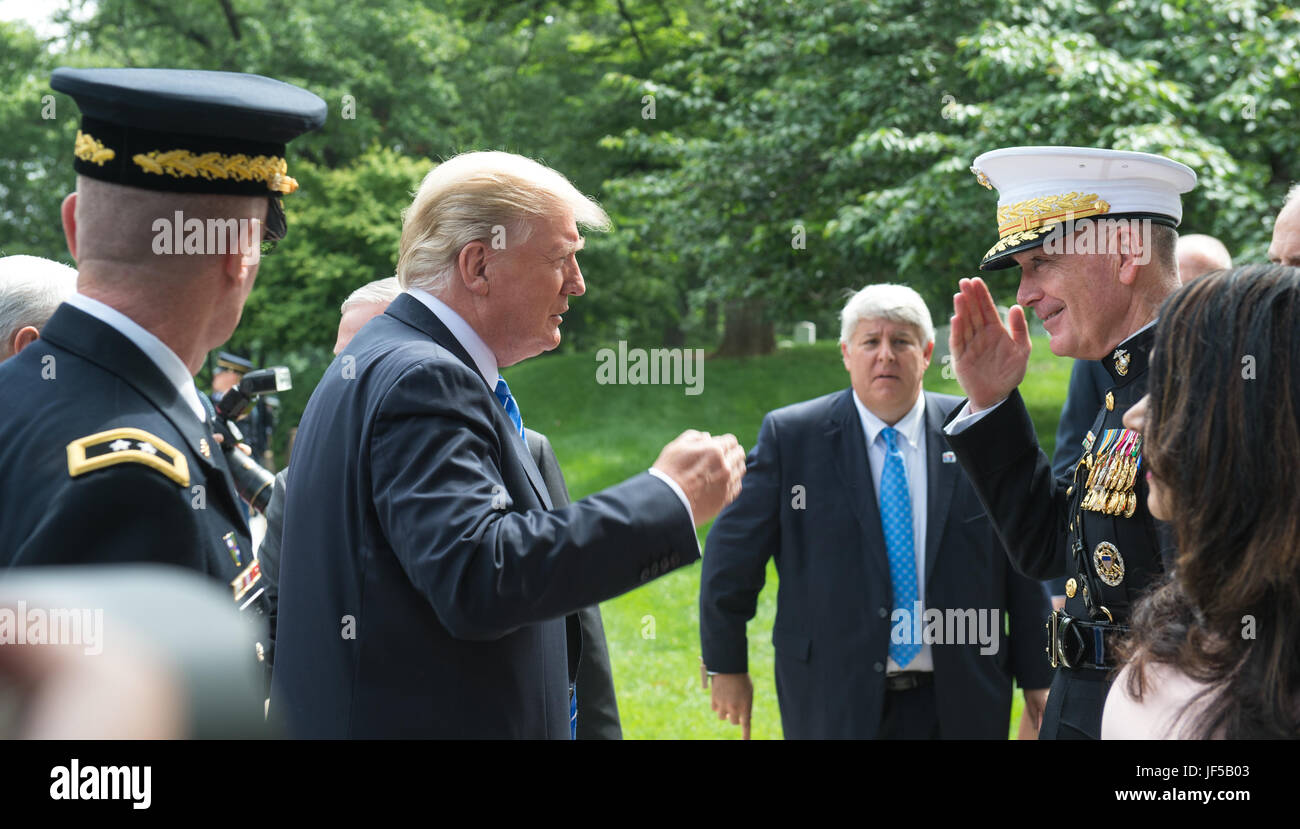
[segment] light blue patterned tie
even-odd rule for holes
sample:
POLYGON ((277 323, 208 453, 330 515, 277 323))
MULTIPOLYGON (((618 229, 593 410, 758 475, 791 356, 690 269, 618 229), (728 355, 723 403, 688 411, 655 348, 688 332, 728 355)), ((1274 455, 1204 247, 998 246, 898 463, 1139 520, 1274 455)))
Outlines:
MULTIPOLYGON (((494 389, 494 393, 504 408, 508 416, 519 433, 522 441, 527 445, 521 414, 516 402, 504 378, 499 376, 498 381, 494 389)), ((569 689, 569 695, 570 699, 569 714, 570 740, 576 740, 577 706, 576 690, 571 682, 569 689)))
POLYGON ((512 395, 504 378, 500 376, 493 392, 505 409, 507 414, 526 445, 526 441, 521 414, 516 402, 512 395))
POLYGON ((881 433, 885 440, 887 449, 881 481, 880 511, 888 555, 895 611, 901 609, 906 610, 907 634, 902 645, 890 640, 889 655, 900 667, 906 667, 921 650, 921 642, 913 642, 915 603, 918 598, 911 503, 903 457, 897 443, 897 430, 887 426, 881 433))

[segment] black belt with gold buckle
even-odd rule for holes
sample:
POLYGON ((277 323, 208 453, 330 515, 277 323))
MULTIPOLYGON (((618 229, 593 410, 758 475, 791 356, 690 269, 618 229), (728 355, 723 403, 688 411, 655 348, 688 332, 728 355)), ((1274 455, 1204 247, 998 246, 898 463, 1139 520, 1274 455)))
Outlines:
POLYGON ((1047 651, 1052 667, 1062 667, 1076 669, 1111 670, 1117 666, 1114 645, 1117 638, 1128 632, 1128 627, 1108 621, 1096 622, 1073 617, 1059 610, 1054 610, 1047 623, 1048 635, 1048 646, 1047 651))

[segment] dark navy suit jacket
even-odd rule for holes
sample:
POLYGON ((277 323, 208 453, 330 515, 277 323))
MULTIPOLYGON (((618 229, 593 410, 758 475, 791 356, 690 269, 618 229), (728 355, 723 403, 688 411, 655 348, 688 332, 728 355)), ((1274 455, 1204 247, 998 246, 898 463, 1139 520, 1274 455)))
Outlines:
MULTIPOLYGON (((701 634, 705 664, 720 673, 747 672, 746 622, 754 616, 768 560, 775 559, 779 580, 774 630, 776 681, 784 733, 789 739, 875 738, 882 719, 893 601, 886 547, 862 427, 850 388, 768 413, 749 457, 742 493, 716 520, 706 541, 701 590, 701 634)), ((978 645, 932 645, 936 701, 942 738, 1007 738, 1013 675, 1024 688, 1046 688, 1049 680, 1042 630, 1050 608, 1041 585, 1014 572, 970 483, 959 464, 942 462, 947 446, 940 426, 959 398, 926 392, 927 511, 924 606, 928 609, 997 609, 998 652, 981 656, 978 645), (1010 613, 1010 642, 1001 631, 1010 613)))
POLYGON ((326 372, 303 416, 288 479, 282 550, 277 647, 271 710, 298 737, 569 738, 566 616, 697 559, 698 545, 685 508, 669 486, 646 473, 564 508, 553 510, 543 479, 513 425, 470 358, 433 313, 411 295, 403 295, 364 327, 326 372))

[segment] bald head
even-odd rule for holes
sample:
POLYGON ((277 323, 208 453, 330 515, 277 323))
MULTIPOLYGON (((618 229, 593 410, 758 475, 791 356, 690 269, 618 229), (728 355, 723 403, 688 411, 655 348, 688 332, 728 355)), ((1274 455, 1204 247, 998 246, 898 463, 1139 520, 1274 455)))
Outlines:
POLYGON ((263 197, 160 192, 119 185, 78 176, 75 209, 75 254, 80 270, 94 279, 114 279, 125 277, 136 281, 152 276, 165 276, 169 283, 200 276, 205 271, 220 267, 219 258, 226 250, 237 249, 228 233, 212 232, 237 227, 240 220, 265 220, 268 201, 263 197), (184 246, 189 239, 201 239, 201 249, 184 246), (179 237, 183 241, 178 250, 175 242, 179 237))
POLYGON ((68 248, 79 267, 78 292, 115 308, 158 337, 195 373, 202 367, 207 352, 228 340, 237 325, 246 299, 253 286, 260 262, 260 245, 268 204, 266 196, 220 195, 161 192, 124 186, 78 175, 76 192, 65 198, 61 212, 68 248))
POLYGON ((1185 284, 1210 271, 1232 268, 1232 259, 1227 249, 1218 238, 1203 234, 1191 234, 1178 237, 1176 252, 1180 281, 1185 284))
POLYGON ((1268 252, 1268 257, 1271 262, 1293 267, 1300 266, 1300 198, 1296 198, 1300 185, 1296 185, 1289 193, 1286 201, 1275 222, 1272 239, 1268 252))

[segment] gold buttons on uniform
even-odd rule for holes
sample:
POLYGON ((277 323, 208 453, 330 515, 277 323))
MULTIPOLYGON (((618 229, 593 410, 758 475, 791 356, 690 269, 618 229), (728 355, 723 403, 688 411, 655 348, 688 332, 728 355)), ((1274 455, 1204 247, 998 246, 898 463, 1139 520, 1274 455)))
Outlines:
POLYGON ((1113 411, 1114 405, 1114 398, 1113 393, 1108 391, 1105 397, 1105 406, 1108 411, 1113 411))
POLYGON ((200 438, 199 447, 200 452, 205 458, 209 458, 211 455, 209 445, 205 438, 200 438))
POLYGON ((1065 591, 1067 598, 1072 598, 1076 595, 1077 589, 1077 581, 1073 577, 1066 581, 1065 591))

